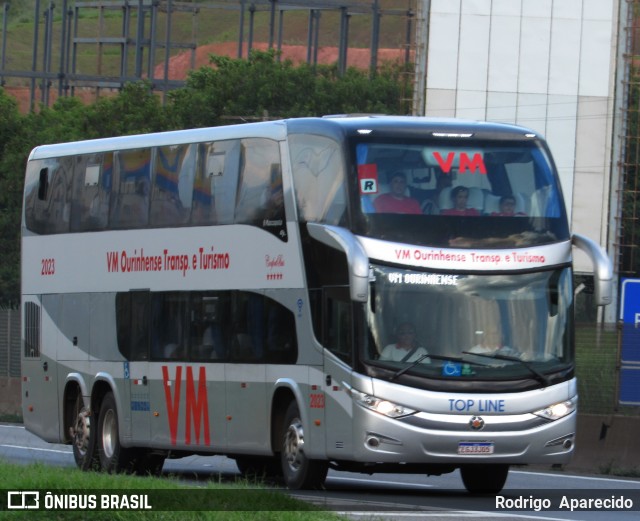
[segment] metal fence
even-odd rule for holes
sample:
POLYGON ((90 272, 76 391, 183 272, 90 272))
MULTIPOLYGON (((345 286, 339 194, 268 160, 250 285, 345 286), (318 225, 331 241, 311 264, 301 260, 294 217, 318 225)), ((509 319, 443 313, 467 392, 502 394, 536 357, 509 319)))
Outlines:
POLYGON ((0 377, 20 377, 21 372, 20 367, 20 310, 8 309, 10 310, 0 310, 0 377))
POLYGON ((196 62, 196 49, 205 43, 225 41, 235 45, 235 56, 245 58, 258 42, 266 43, 269 49, 281 50, 286 43, 306 47, 306 63, 318 64, 320 47, 330 45, 336 48, 336 59, 339 73, 345 73, 355 38, 369 42, 369 68, 374 71, 384 58, 379 53, 381 44, 401 51, 399 56, 407 64, 415 57, 416 0, 276 0, 216 0, 212 2, 165 0, 57 0, 35 0, 33 29, 30 66, 16 69, 7 42, 7 20, 11 4, 5 1, 2 11, 2 46, 0 50, 0 83, 17 80, 29 85, 32 110, 37 102, 48 107, 54 98, 75 95, 76 89, 89 88, 99 93, 100 89, 120 89, 128 82, 149 79, 155 91, 164 92, 183 86, 185 77, 173 78, 169 70, 170 58, 180 52, 193 69, 196 62), (91 48, 91 57, 85 52, 91 48))

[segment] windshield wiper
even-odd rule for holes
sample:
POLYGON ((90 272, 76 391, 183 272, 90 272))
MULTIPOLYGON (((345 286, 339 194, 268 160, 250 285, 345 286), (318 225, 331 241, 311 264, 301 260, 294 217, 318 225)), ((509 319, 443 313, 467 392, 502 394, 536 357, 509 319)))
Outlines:
POLYGON ((548 377, 536 369, 532 366, 526 361, 518 357, 496 353, 475 353, 468 351, 463 351, 464 355, 465 354, 482 357, 492 359, 516 362, 520 364, 528 370, 542 383, 546 386, 550 386, 550 381, 548 377))
POLYGON ((405 373, 409 370, 414 367, 425 359, 430 357, 429 356, 431 355, 425 354, 419 357, 414 361, 412 363, 401 369, 392 375, 390 379, 392 381, 396 379, 398 377, 405 373))

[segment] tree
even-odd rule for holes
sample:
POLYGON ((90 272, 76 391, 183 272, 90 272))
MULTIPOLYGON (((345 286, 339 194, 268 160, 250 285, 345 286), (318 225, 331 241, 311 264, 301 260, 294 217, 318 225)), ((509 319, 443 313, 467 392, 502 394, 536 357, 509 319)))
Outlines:
POLYGON ((19 285, 20 220, 22 181, 26 156, 21 150, 17 151, 14 146, 22 140, 24 125, 24 118, 20 115, 16 101, 5 93, 4 89, 0 89, 0 244, 0 306, 7 307, 16 307, 19 303, 20 290, 19 285))
POLYGON ((339 113, 375 113, 402 114, 406 112, 402 101, 400 76, 405 66, 390 65, 383 67, 379 73, 372 77, 366 72, 353 68, 348 69, 345 75, 340 76, 336 65, 295 65, 289 60, 278 61, 278 52, 271 50, 265 52, 253 50, 248 60, 219 56, 211 56, 212 67, 203 67, 189 75, 185 88, 170 93, 171 107, 171 123, 174 128, 203 127, 219 125, 231 119, 261 119, 265 113, 271 118, 314 116, 339 113))
POLYGON ((150 82, 145 81, 126 84, 122 91, 115 96, 102 97, 94 104, 88 108, 86 118, 86 126, 84 130, 84 138, 94 138, 127 135, 146 133, 162 131, 168 129, 168 122, 165 111, 158 96, 152 91, 150 82))

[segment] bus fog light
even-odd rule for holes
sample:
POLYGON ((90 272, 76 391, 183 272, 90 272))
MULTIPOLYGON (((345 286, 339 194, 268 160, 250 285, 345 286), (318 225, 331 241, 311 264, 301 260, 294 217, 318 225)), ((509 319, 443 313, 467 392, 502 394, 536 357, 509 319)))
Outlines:
POLYGON ((369 447, 375 448, 379 447, 380 443, 380 440, 376 437, 372 436, 367 438, 366 443, 369 447))
POLYGON ((549 406, 545 408, 534 412, 533 414, 551 420, 556 420, 564 417, 575 411, 577 407, 577 399, 573 399, 557 403, 549 406))
POLYGON ((396 418, 413 414, 417 411, 386 400, 380 399, 364 393, 354 392, 354 395, 358 404, 366 408, 388 417, 396 418))

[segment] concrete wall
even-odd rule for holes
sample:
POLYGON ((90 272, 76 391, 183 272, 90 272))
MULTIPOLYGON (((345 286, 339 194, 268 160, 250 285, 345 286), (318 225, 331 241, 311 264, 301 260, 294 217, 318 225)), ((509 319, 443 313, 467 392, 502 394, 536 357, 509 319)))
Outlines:
POLYGON ((565 468, 570 471, 580 471, 598 473, 616 473, 634 471, 636 476, 640 474, 640 445, 638 441, 638 434, 640 427, 640 416, 621 416, 579 415, 576 439, 576 449, 574 458, 565 468))

